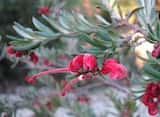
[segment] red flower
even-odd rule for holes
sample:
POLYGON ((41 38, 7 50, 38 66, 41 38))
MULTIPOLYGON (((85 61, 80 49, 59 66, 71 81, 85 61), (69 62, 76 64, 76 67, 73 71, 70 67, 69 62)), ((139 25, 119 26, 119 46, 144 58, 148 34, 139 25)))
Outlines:
POLYGON ((77 96, 77 101, 81 103, 85 103, 84 104, 89 102, 90 100, 90 98, 86 96, 79 96, 78 98, 77 96))
POLYGON ((53 66, 53 63, 46 58, 45 58, 42 63, 44 65, 49 66, 53 66))
POLYGON ((6 49, 8 54, 15 55, 16 57, 20 57, 26 54, 25 53, 24 51, 15 51, 13 48, 13 46, 8 46, 7 49, 6 49))
POLYGON ((88 54, 80 54, 74 57, 71 61, 68 66, 71 71, 74 72, 90 71, 92 71, 96 69, 97 65, 96 59, 94 55, 90 54, 86 53, 88 54))
POLYGON ((71 60, 71 61, 68 66, 70 70, 70 71, 75 72, 80 72, 82 70, 83 66, 83 56, 85 55, 80 54, 76 56, 71 60))
POLYGON ((59 54, 58 57, 60 59, 64 59, 68 56, 65 54, 59 54))
POLYGON ((151 103, 153 103, 153 97, 149 94, 151 93, 146 93, 142 96, 141 101, 147 106, 151 103))
POLYGON ((13 55, 11 54, 15 54, 16 51, 14 51, 13 46, 8 46, 6 50, 7 50, 7 53, 13 55))
POLYGON ((148 107, 148 111, 150 115, 154 115, 158 114, 158 105, 160 97, 160 90, 159 83, 147 83, 146 90, 141 99, 142 102, 148 107))
POLYGON ((41 14, 39 15, 43 14, 48 16, 50 13, 49 7, 47 6, 41 6, 38 10, 38 14, 41 14))
POLYGON ((154 116, 154 115, 158 114, 158 108, 157 103, 150 103, 148 107, 148 111, 150 115, 154 116))
POLYGON ((110 69, 109 67, 108 69, 109 65, 109 64, 113 64, 118 63, 116 59, 112 58, 110 58, 105 60, 104 59, 103 65, 101 71, 102 74, 107 74, 111 71, 110 70, 112 67, 112 65, 110 69))
POLYGON ((160 58, 160 44, 156 44, 155 43, 154 48, 152 52, 152 56, 155 58, 160 58))
POLYGON ((117 60, 113 59, 115 58, 112 58, 104 60, 102 70, 101 68, 101 73, 104 74, 108 74, 110 78, 115 79, 122 79, 127 77, 128 76, 128 72, 126 67, 123 65, 118 63, 117 60))
POLYGON ((30 61, 31 61, 35 64, 37 64, 39 60, 38 54, 37 56, 33 51, 30 55, 30 61))
POLYGON ((83 69, 88 71, 92 71, 95 70, 96 66, 97 67, 96 57, 94 55, 90 54, 86 53, 88 54, 84 54, 83 61, 83 69))
POLYGON ((39 101, 35 101, 34 103, 33 101, 33 107, 38 108, 42 105, 41 104, 39 101))
POLYGON ((52 105, 51 101, 47 101, 49 102, 45 102, 47 103, 45 104, 48 110, 51 111, 52 109, 52 105))
POLYGON ((21 57, 26 54, 25 53, 24 51, 16 51, 15 56, 17 57, 21 57))

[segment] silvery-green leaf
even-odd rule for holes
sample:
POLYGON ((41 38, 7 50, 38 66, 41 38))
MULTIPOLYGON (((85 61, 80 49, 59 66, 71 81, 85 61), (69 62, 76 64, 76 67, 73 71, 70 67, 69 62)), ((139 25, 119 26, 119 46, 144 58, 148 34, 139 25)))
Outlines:
POLYGON ((36 41, 41 40, 48 39, 45 37, 41 36, 37 34, 35 34, 35 33, 32 29, 23 27, 23 26, 17 23, 15 23, 15 25, 13 27, 19 35, 25 38, 31 39, 34 40, 38 40, 36 41))
POLYGON ((68 31, 60 26, 59 27, 59 23, 58 25, 55 21, 48 17, 44 15, 42 15, 42 19, 43 18, 54 28, 58 30, 56 31, 59 31, 63 33, 67 33, 65 34, 70 33, 68 31))
POLYGON ((51 33, 51 34, 55 33, 51 30, 53 29, 51 29, 47 26, 42 23, 37 19, 34 17, 33 16, 32 21, 33 23, 36 28, 41 31, 49 34, 51 33))
POLYGON ((110 23, 106 21, 103 17, 97 14, 98 15, 95 15, 98 20, 103 23, 107 25, 110 25, 110 23))

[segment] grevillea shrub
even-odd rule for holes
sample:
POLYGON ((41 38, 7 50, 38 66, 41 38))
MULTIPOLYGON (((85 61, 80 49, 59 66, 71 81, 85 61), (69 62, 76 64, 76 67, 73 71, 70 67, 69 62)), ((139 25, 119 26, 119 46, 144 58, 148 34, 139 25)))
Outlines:
POLYGON ((72 79, 71 81, 67 83, 62 91, 62 94, 63 96, 70 90, 71 86, 80 81, 84 80, 91 79, 97 75, 109 75, 109 78, 116 80, 126 78, 128 77, 128 72, 126 67, 121 64, 117 63, 115 59, 111 58, 105 60, 102 66, 102 68, 98 68, 96 58, 94 55, 87 53, 83 54, 80 54, 76 56, 70 61, 68 66, 64 68, 50 69, 52 70, 43 71, 39 73, 29 77, 28 76, 24 79, 29 83, 34 83, 36 79, 40 77, 48 74, 63 73, 71 73, 76 74, 77 77, 72 79))
MULTIPOLYGON (((58 99, 68 95, 71 91, 77 96, 76 100, 81 103, 89 103, 93 100, 86 95, 77 95, 78 89, 87 84, 92 85, 93 82, 103 81, 102 83, 123 92, 127 93, 128 98, 133 101, 127 100, 123 105, 120 101, 114 105, 120 110, 120 117, 129 117, 133 116, 135 106, 132 98, 137 99, 147 108, 150 115, 159 115, 159 103, 160 95, 159 97, 160 66, 160 24, 158 14, 155 8, 156 2, 155 0, 137 0, 138 7, 124 14, 120 2, 114 2, 109 0, 104 4, 99 3, 97 7, 93 6, 96 9, 90 9, 95 11, 94 16, 90 17, 84 15, 79 11, 70 12, 63 9, 61 4, 56 6, 55 8, 47 3, 40 6, 37 12, 38 14, 43 15, 39 18, 32 17, 34 29, 26 27, 18 23, 14 23, 13 27, 20 37, 6 36, 11 40, 6 48, 6 51, 9 57, 25 62, 30 68, 33 73, 25 77, 25 81, 36 86, 37 83, 42 79, 46 82, 48 77, 53 80, 59 83, 58 92, 56 95, 58 99), (144 42, 154 45, 153 50, 149 49, 146 53, 147 58, 138 55, 145 63, 142 69, 137 70, 136 66, 134 65, 133 58, 136 56, 133 50, 138 46, 145 43, 139 41, 143 37, 144 42), (138 85, 141 87, 134 96, 132 91, 128 93, 128 90, 134 85, 138 85), (135 22, 130 22, 134 15, 138 15, 135 22), (128 87, 126 92, 123 87, 128 87), (142 36, 136 36, 138 32, 142 36), (137 97, 138 92, 140 92, 140 96, 137 97), (34 71, 37 67, 38 71, 34 71)), ((45 103, 41 104, 46 106, 49 111, 53 110, 53 106, 50 100, 45 103)), ((40 107, 40 102, 35 102, 33 106, 40 107)), ((111 99, 115 102, 114 96, 110 95, 111 99)), ((88 2, 84 3, 89 6, 88 2)), ((64 7, 65 9, 65 1, 64 3, 64 7)))

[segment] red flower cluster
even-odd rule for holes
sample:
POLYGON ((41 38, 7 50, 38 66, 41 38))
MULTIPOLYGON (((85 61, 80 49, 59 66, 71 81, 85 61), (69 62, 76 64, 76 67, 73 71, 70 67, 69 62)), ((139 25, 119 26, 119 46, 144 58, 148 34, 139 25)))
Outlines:
POLYGON ((48 6, 41 6, 38 10, 38 14, 42 15, 43 14, 47 16, 50 14, 50 10, 48 6))
MULTIPOLYGON (((16 57, 21 57, 27 54, 27 52, 23 51, 15 51, 13 47, 14 46, 8 46, 6 50, 8 54, 13 55, 16 57)), ((36 53, 32 52, 31 51, 30 57, 30 61, 31 61, 35 64, 37 64, 39 60, 39 58, 36 53)))
POLYGON ((158 44, 160 43, 156 44, 155 43, 154 48, 152 52, 152 56, 155 58, 160 58, 160 44, 158 44))
POLYGON ((117 60, 113 58, 109 58, 109 59, 104 60, 102 70, 101 68, 101 73, 104 74, 108 74, 110 78, 115 79, 122 79, 128 76, 128 72, 126 68, 126 67, 121 64, 119 64, 117 60))
POLYGON ((141 99, 141 100, 144 104, 145 105, 148 107, 148 111, 150 115, 154 115, 158 114, 158 105, 160 102, 160 82, 158 83, 148 83, 146 87, 146 90, 141 99))
POLYGON ((52 69, 47 71, 41 72, 30 77, 26 77, 25 80, 30 83, 35 83, 35 82, 37 78, 48 74, 59 73, 69 73, 73 72, 77 74, 78 76, 67 83, 61 93, 62 97, 63 96, 70 90, 73 85, 82 80, 84 80, 89 79, 98 74, 102 74, 106 75, 107 74, 113 79, 120 79, 125 78, 128 76, 128 72, 126 68, 126 67, 121 64, 118 63, 116 59, 111 58, 104 60, 103 64, 102 69, 99 69, 97 65, 96 57, 94 55, 87 53, 83 54, 80 54, 76 56, 71 60, 66 68, 62 68, 52 69))
POLYGON ((15 55, 16 57, 20 57, 26 54, 25 53, 24 51, 15 51, 13 48, 13 46, 8 46, 6 50, 7 50, 7 53, 11 55, 15 55))
POLYGON ((90 54, 86 53, 88 54, 80 54, 74 57, 71 61, 68 66, 70 70, 70 71, 75 72, 79 72, 77 73, 81 72, 90 71, 94 71, 97 67, 96 57, 94 55, 90 54))

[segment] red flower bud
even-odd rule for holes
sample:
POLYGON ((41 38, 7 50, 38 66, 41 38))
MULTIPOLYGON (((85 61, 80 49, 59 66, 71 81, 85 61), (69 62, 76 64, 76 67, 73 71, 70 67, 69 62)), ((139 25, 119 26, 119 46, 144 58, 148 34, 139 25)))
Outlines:
POLYGON ((43 14, 48 16, 50 13, 49 7, 47 6, 41 6, 38 10, 38 14, 42 15, 43 14))
POLYGON ((51 101, 47 101, 49 102, 45 102, 47 103, 45 104, 48 110, 51 111, 52 109, 52 105, 51 101))
POLYGON ((154 48, 152 52, 152 56, 155 58, 160 58, 160 44, 156 44, 155 43, 154 48))
POLYGON ((85 55, 80 54, 76 56, 70 61, 70 64, 69 62, 68 66, 70 70, 70 71, 75 72, 80 72, 81 69, 82 71, 83 65, 83 56, 85 55))
POLYGON ((85 103, 84 104, 89 102, 90 100, 90 98, 86 96, 79 96, 78 98, 77 96, 77 101, 81 103, 85 103))
POLYGON ((14 52, 13 46, 8 46, 6 49, 8 54, 15 54, 16 52, 15 50, 14 52))
POLYGON ((117 60, 113 59, 115 58, 112 58, 104 60, 103 65, 101 71, 102 74, 108 74, 110 78, 115 79, 115 80, 118 79, 122 79, 128 77, 128 72, 126 68, 126 67, 121 64, 118 63, 117 60))
POLYGON ((148 107, 148 111, 150 115, 154 115, 158 114, 158 104, 160 101, 160 90, 159 83, 155 83, 151 82, 152 83, 147 83, 145 92, 142 97, 141 100, 145 105, 146 106, 148 107))
POLYGON ((26 54, 25 53, 24 51, 16 51, 15 56, 17 57, 21 57, 26 54))
POLYGON ((147 106, 151 103, 153 103, 153 100, 151 95, 149 94, 151 93, 146 93, 142 96, 141 101, 147 106))
POLYGON ((43 60, 42 64, 46 66, 53 66, 53 63, 46 58, 46 59, 43 60))
POLYGON ((94 55, 90 54, 86 53, 88 54, 84 54, 83 61, 83 69, 88 71, 92 71, 96 69, 97 65, 96 57, 94 55))
POLYGON ((33 51, 30 55, 30 61, 31 61, 35 64, 37 64, 39 60, 38 54, 37 56, 33 51))
POLYGON ((33 101, 33 107, 38 108, 42 105, 41 104, 39 101, 35 101, 34 103, 33 101))
POLYGON ((148 107, 148 111, 150 115, 154 116, 154 115, 158 114, 158 107, 157 103, 150 103, 148 107))

